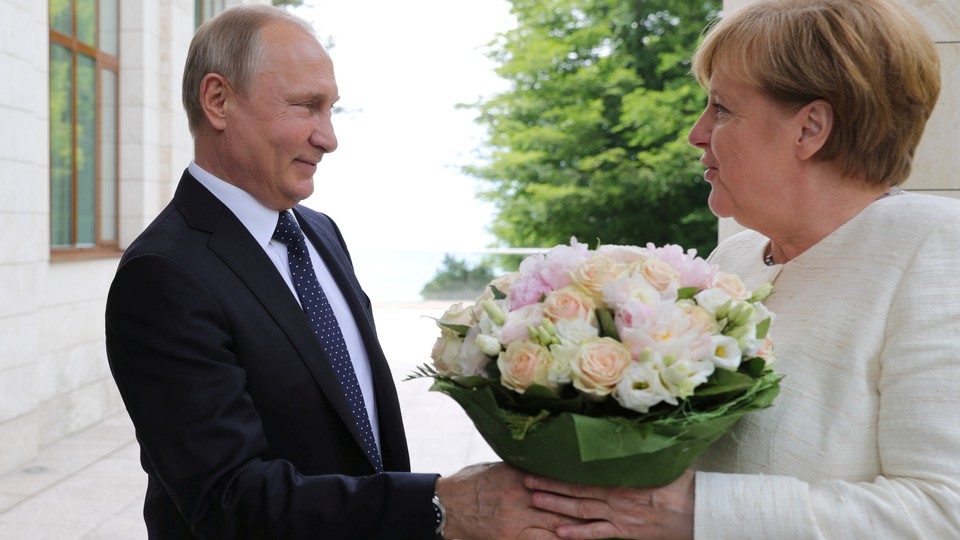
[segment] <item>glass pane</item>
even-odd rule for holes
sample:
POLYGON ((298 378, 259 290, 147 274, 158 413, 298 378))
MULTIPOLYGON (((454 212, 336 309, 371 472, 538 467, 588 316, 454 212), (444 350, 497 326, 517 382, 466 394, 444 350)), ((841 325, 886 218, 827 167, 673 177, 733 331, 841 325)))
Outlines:
POLYGON ((101 70, 101 93, 100 112, 101 134, 100 158, 101 162, 100 229, 100 240, 108 242, 117 240, 117 218, 116 214, 117 200, 117 120, 117 76, 114 72, 107 70, 101 70))
POLYGON ((72 35, 72 0, 50 0, 49 5, 50 27, 56 31, 68 35, 72 35))
POLYGON ((78 58, 77 69, 77 124, 76 128, 77 150, 76 160, 77 164, 76 222, 77 232, 76 242, 78 246, 95 244, 96 197, 96 61, 91 57, 80 54, 78 58))
POLYGON ((80 41, 96 47, 96 0, 77 0, 77 37, 80 41))
POLYGON ((70 49, 51 43, 50 48, 50 146, 51 181, 51 245, 56 246, 69 246, 72 242, 72 186, 73 164, 72 125, 72 55, 70 49))
POLYGON ((118 43, 118 23, 119 19, 118 0, 100 0, 99 18, 100 26, 99 37, 100 35, 99 49, 102 51, 114 56, 118 55, 119 48, 118 43))

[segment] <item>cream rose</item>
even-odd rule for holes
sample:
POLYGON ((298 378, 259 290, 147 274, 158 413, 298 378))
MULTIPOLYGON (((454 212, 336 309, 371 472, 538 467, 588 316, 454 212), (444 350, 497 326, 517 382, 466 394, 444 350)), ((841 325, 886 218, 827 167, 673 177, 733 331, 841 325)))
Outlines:
POLYGON ((506 387, 519 393, 523 393, 531 386, 535 384, 555 388, 549 377, 552 358, 550 351, 545 347, 537 343, 522 341, 517 341, 510 344, 505 351, 500 354, 497 360, 497 365, 501 373, 501 383, 506 387))
POLYGON ((505 295, 509 295, 510 287, 519 277, 519 272, 512 272, 493 279, 490 283, 483 291, 478 299, 479 301, 488 300, 494 300, 494 295, 491 286, 495 288, 505 295))
POLYGON ((624 371, 631 361, 631 353, 625 346, 616 340, 608 337, 602 337, 583 342, 571 361, 570 369, 572 382, 574 386, 588 397, 599 399, 609 395, 619 382, 624 371))
POLYGON ((436 340, 431 353, 431 357, 438 372, 444 375, 455 374, 457 367, 457 360, 462 343, 461 339, 451 332, 449 334, 444 333, 436 340))
POLYGON ((680 273, 670 265, 659 258, 652 257, 647 259, 642 263, 641 270, 642 274, 655 289, 662 292, 672 287, 680 287, 680 273))
POLYGON ((576 286, 569 286, 550 292, 546 297, 542 305, 543 315, 553 321, 574 320, 592 321, 595 317, 595 304, 593 299, 576 286))
POLYGON ((600 254, 594 254, 573 271, 571 275, 574 283, 578 284, 595 295, 599 296, 602 288, 605 283, 617 276, 620 270, 616 262, 610 257, 600 254))
POLYGON ((736 275, 722 272, 717 272, 714 276, 712 280, 711 286, 718 288, 725 292, 729 297, 735 300, 745 300, 749 298, 751 294, 746 288, 740 277, 736 275))
POLYGON ((445 323, 464 325, 469 325, 475 323, 474 310, 473 306, 464 306, 462 302, 459 302, 452 305, 441 315, 440 320, 445 323))

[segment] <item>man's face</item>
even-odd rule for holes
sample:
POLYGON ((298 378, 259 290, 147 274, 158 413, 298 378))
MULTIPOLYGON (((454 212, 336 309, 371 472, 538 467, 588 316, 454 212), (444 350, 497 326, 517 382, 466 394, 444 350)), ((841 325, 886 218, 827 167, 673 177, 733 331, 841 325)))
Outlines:
POLYGON ((261 34, 265 49, 260 73, 256 75, 246 98, 231 91, 227 100, 220 168, 225 172, 226 180, 250 193, 265 206, 278 210, 290 208, 313 193, 315 171, 324 154, 336 150, 337 142, 331 119, 332 108, 338 97, 338 90, 330 57, 314 37, 293 23, 275 22, 263 27, 261 34))

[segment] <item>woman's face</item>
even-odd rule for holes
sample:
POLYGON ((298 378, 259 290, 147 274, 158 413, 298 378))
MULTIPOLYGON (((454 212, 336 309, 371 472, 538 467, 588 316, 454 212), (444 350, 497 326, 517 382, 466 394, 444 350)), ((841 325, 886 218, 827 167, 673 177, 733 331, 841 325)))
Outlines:
POLYGON ((787 204, 784 189, 789 187, 788 181, 796 171, 797 164, 795 146, 800 134, 795 111, 787 109, 783 104, 769 97, 759 89, 731 78, 718 68, 713 73, 709 82, 707 107, 689 133, 688 142, 704 152, 700 161, 707 167, 704 177, 712 186, 708 201, 711 210, 717 217, 731 217, 744 226, 753 228, 766 217, 778 215, 778 207, 787 204))

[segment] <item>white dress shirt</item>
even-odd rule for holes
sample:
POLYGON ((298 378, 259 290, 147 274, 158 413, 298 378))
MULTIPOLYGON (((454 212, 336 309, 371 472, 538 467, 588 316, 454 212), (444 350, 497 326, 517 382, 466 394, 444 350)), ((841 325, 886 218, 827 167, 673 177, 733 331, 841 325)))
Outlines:
MULTIPOLYGON (((245 191, 216 177, 192 161, 188 168, 189 172, 236 216, 262 248, 273 263, 298 303, 299 299, 289 270, 286 245, 272 238, 278 222, 278 212, 266 207, 245 191)), ((322 258, 307 236, 307 247, 319 282, 331 305, 344 337, 362 393, 378 450, 381 448, 372 376, 366 351, 357 325, 344 296, 322 258)))

